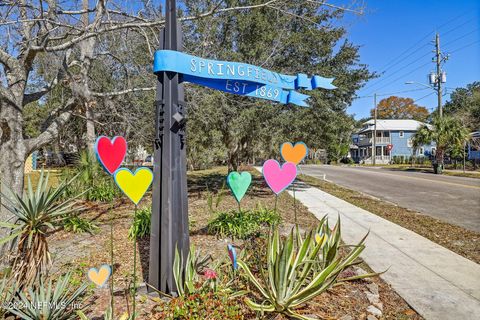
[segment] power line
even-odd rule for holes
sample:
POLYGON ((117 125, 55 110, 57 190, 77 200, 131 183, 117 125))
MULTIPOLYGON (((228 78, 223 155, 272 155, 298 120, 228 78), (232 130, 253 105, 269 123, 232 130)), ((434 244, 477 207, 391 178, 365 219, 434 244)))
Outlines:
POLYGON ((474 20, 476 20, 475 16, 474 18, 470 19, 454 28, 449 30, 446 32, 442 33, 442 36, 444 36, 460 28, 465 25, 474 20))
POLYGON ((480 28, 477 28, 465 34, 450 41, 444 44, 444 46, 448 46, 448 45, 457 41, 464 38, 473 33, 479 30, 480 28))
MULTIPOLYGON (((430 88, 420 88, 418 89, 414 89, 406 90, 395 92, 389 93, 377 94, 377 96, 389 96, 397 94, 404 93, 412 92, 426 90, 430 88)), ((356 97, 356 99, 369 98, 374 97, 374 95, 365 95, 367 96, 362 96, 356 97)))
MULTIPOLYGON (((411 56, 417 54, 418 50, 424 47, 429 45, 428 43, 420 47, 417 47, 419 43, 420 43, 432 34, 434 32, 429 32, 421 39, 404 51, 398 56, 394 59, 391 60, 379 70, 386 69, 380 72, 385 73, 401 63, 411 56), (417 49, 404 57, 403 57, 406 53, 415 48, 417 49), (391 62, 395 62, 393 66, 391 62)), ((374 87, 396 74, 404 68, 412 64, 413 62, 408 64, 401 67, 390 75, 386 77, 382 77, 376 80, 373 80, 371 84, 367 86, 362 90, 366 90, 373 87, 374 87)), ((469 9, 461 14, 451 19, 445 23, 436 28, 437 30, 442 28, 464 16, 469 14, 469 9)), ((445 34, 450 33, 458 29, 476 18, 472 18, 449 30, 445 34)), ((430 54, 428 53, 415 59, 418 60, 430 54)), ((456 42, 456 39, 448 43, 456 42)))
POLYGON ((436 93, 437 92, 432 92, 422 97, 415 100, 414 101, 413 103, 415 103, 429 96, 431 96, 431 95, 436 93))
POLYGON ((383 82, 399 73, 399 72, 404 70, 405 68, 410 66, 419 60, 431 54, 432 53, 428 52, 421 56, 416 58, 416 59, 411 61, 407 64, 401 66, 393 72, 391 73, 387 76, 380 79, 379 80, 379 81, 373 83, 365 87, 364 90, 371 89, 371 88, 376 86, 383 82))
POLYGON ((476 40, 478 41, 475 41, 464 46, 453 50, 454 51, 449 51, 449 53, 452 53, 457 52, 473 45, 480 42, 480 40, 476 40))
MULTIPOLYGON (((385 65, 381 68, 379 68, 380 70, 385 69, 389 69, 386 67, 388 66, 393 62, 394 62, 400 58, 406 53, 408 52, 419 44, 421 43, 433 33, 433 31, 431 31, 425 36, 413 45, 411 46, 400 54, 400 55, 395 58, 391 60, 385 65)), ((406 59, 408 57, 412 55, 410 54, 409 56, 405 57, 402 61, 406 59)), ((414 53, 418 52, 416 51, 412 52, 414 53)), ((419 48, 422 48, 426 45, 423 46, 419 48)), ((397 62, 396 64, 398 64, 397 62)), ((385 71, 387 70, 383 70, 385 71)))
MULTIPOLYGON (((430 64, 431 63, 429 60, 428 62, 421 65, 412 69, 407 72, 403 74, 399 77, 378 88, 375 90, 380 90, 393 83, 399 80, 415 71, 420 69, 430 64)), ((370 94, 374 93, 372 92, 368 93, 370 94)))
MULTIPOLYGON (((401 53, 400 55, 395 58, 391 60, 386 64, 380 68, 379 67, 380 70, 385 69, 393 62, 399 59, 405 54, 422 42, 427 38, 432 35, 433 31, 430 31, 418 41, 414 44, 401 53)), ((457 19, 469 14, 472 11, 468 10, 465 11, 459 15, 449 20, 436 28, 437 30, 442 28, 457 20, 457 19)), ((471 21, 476 19, 477 18, 473 18, 462 24, 446 32, 447 33, 449 33, 458 28, 471 21)), ((402 60, 406 60, 406 57, 403 59, 402 60)))

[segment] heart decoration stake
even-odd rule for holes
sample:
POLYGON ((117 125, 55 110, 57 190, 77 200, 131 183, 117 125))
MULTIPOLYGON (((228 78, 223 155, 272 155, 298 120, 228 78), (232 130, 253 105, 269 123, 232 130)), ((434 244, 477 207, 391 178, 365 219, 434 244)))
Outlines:
POLYGON ((233 269, 236 270, 238 269, 237 258, 236 251, 233 245, 229 244, 227 245, 228 251, 228 252, 230 259, 232 263, 233 269))
POLYGON ((286 162, 291 162, 297 165, 308 155, 308 148, 304 142, 296 142, 294 146, 291 142, 286 142, 281 145, 280 152, 283 158, 286 162))
POLYGON ((98 271, 96 268, 90 268, 88 272, 88 276, 89 280, 93 282, 97 287, 101 287, 105 285, 105 284, 108 280, 110 276, 112 271, 110 266, 108 265, 102 265, 98 271))
POLYGON ((230 189, 239 204, 246 193, 250 185, 252 180, 252 175, 248 172, 230 172, 227 177, 227 183, 230 189))
POLYGON ((111 140, 105 136, 101 136, 97 138, 94 149, 98 159, 104 169, 111 175, 118 169, 124 160, 127 150, 127 142, 123 137, 117 136, 111 140))
POLYGON ((281 166, 276 160, 270 159, 263 164, 262 173, 268 185, 275 194, 277 195, 287 188, 295 179, 297 174, 297 168, 295 164, 291 162, 287 162, 281 166))
POLYGON ((117 170, 114 175, 115 182, 125 195, 127 195, 134 203, 136 205, 138 204, 145 194, 150 186, 153 180, 153 172, 149 168, 143 167, 139 167, 133 174, 128 168, 122 168, 117 170))

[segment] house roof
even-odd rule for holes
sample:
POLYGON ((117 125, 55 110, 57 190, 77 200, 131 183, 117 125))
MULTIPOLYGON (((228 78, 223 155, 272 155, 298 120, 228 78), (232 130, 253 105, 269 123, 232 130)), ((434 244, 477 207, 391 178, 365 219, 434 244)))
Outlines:
MULTIPOLYGON (((419 121, 408 119, 377 119, 377 130, 389 130, 394 131, 398 130, 409 131, 415 131, 425 124, 425 123, 419 121)), ((363 123, 363 127, 358 133, 368 132, 374 130, 374 120, 372 119, 363 123)))

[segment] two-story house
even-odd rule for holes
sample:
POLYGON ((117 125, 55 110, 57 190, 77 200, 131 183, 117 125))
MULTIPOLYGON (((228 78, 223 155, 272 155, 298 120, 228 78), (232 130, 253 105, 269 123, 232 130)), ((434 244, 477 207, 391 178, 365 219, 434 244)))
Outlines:
MULTIPOLYGON (((375 152, 377 164, 389 164, 394 156, 402 156, 406 157, 417 156, 429 156, 435 152, 435 145, 431 144, 422 146, 417 149, 414 154, 412 138, 415 133, 424 123, 414 120, 378 119, 376 125, 375 152)), ((357 163, 361 163, 372 164, 372 154, 374 130, 374 119, 363 122, 363 127, 352 136, 352 144, 350 150, 350 154, 353 160, 357 163)))

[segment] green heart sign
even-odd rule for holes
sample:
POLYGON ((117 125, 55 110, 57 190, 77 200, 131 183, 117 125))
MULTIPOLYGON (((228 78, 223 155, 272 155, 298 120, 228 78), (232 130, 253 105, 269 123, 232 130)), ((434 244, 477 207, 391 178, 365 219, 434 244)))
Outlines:
POLYGON ((236 199, 239 203, 246 193, 250 185, 252 180, 252 175, 248 172, 244 172, 240 173, 236 172, 230 172, 227 178, 227 183, 231 191, 236 199))

